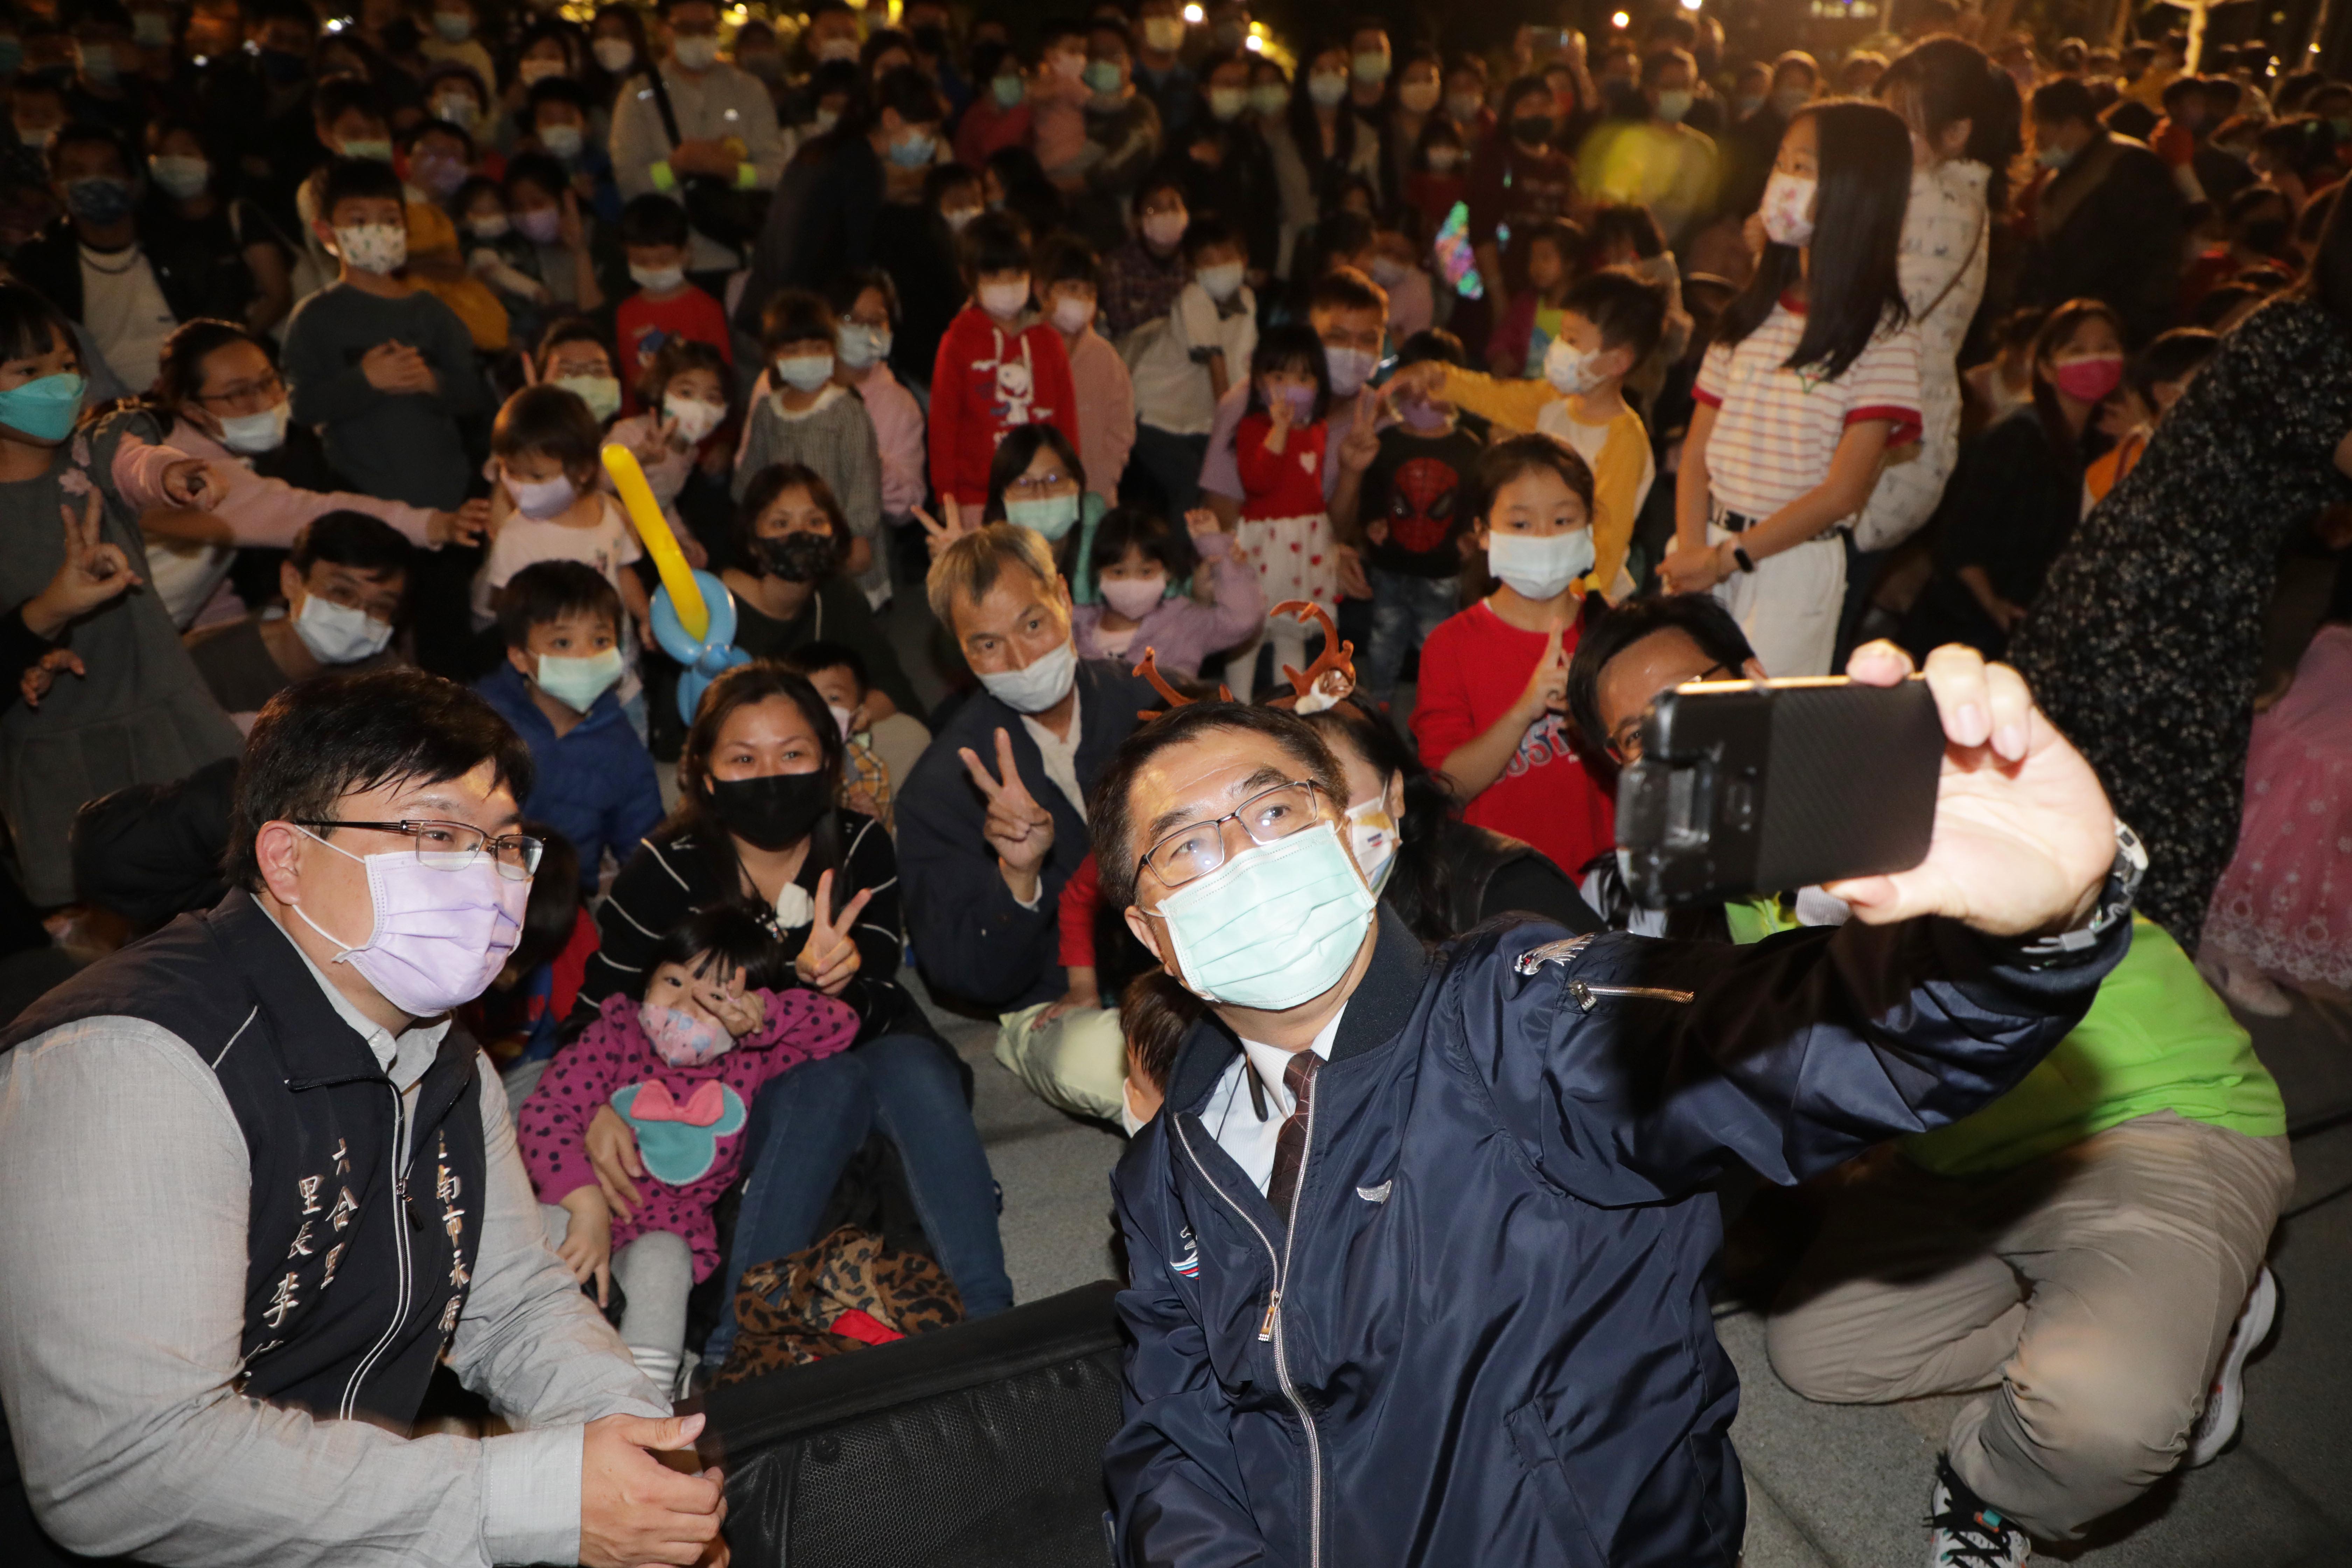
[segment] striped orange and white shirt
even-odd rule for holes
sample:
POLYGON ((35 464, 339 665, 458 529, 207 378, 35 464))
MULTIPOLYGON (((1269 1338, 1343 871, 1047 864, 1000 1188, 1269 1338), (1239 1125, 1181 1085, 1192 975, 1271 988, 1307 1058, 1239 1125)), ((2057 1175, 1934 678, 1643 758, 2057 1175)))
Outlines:
POLYGON ((1917 439, 1920 430, 1920 334, 1912 325, 1880 332, 1858 358, 1834 379, 1785 366, 1805 330, 1804 311, 1783 299, 1757 330, 1736 345, 1718 342, 1708 348, 1693 393, 1696 401, 1718 410, 1705 452, 1711 493, 1717 505, 1759 521, 1822 484, 1828 477, 1836 448, 1849 426, 1890 420, 1889 449, 1917 439))

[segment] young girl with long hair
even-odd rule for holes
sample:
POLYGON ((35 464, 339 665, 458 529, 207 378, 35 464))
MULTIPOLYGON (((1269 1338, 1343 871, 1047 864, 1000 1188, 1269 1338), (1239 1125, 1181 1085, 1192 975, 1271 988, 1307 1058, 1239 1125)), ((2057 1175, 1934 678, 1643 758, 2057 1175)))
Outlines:
MULTIPOLYGON (((1323 345, 1309 326, 1293 323, 1270 328, 1261 334, 1252 360, 1250 406, 1235 431, 1235 457, 1244 495, 1235 532, 1239 546, 1256 564, 1267 608, 1289 600, 1307 600, 1332 611, 1338 599, 1338 560, 1325 504, 1322 465, 1333 457, 1327 423, 1333 392, 1323 345)), ((1263 640, 1273 646, 1275 679, 1285 666, 1306 667, 1306 631, 1299 621, 1269 615, 1263 640)), ((1245 700, 1255 684, 1255 641, 1227 666, 1226 681, 1245 700)))
POLYGON ((1869 496, 1887 452, 1916 438, 1920 425, 1920 342, 1899 288, 1898 254, 1912 173, 1912 138, 1901 117, 1876 104, 1838 101, 1801 110, 1784 133, 1759 213, 1768 240, 1752 281, 1724 310, 1694 391, 1696 405, 1684 448, 1676 500, 1676 545, 1661 565, 1671 592, 1715 590, 1739 621, 1766 668, 1777 677, 1829 674, 1843 595, 1846 543, 1839 535, 1869 496))

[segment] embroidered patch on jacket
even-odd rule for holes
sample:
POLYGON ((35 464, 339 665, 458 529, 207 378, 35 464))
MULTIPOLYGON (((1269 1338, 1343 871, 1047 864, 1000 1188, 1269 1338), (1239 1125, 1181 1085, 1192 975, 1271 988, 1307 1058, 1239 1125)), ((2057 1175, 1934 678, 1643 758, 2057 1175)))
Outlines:
POLYGON ((1372 1204, 1384 1204, 1390 1197, 1392 1187, 1392 1179, 1371 1186, 1358 1185, 1355 1190, 1360 1199, 1372 1204))
POLYGON ((1523 976, 1532 975, 1546 963, 1566 963, 1573 959, 1592 938, 1588 934, 1538 945, 1526 951, 1516 962, 1513 967, 1516 973, 1523 976))
POLYGON ((1190 1227, 1186 1226, 1181 1231, 1180 1237, 1186 1249, 1182 1258, 1171 1260, 1170 1266, 1176 1273, 1186 1278, 1197 1278, 1201 1267, 1196 1238, 1190 1227))
POLYGON ((617 1089, 610 1098, 614 1110, 632 1125, 646 1171, 656 1179, 673 1186, 687 1185, 707 1174, 717 1162, 719 1140, 740 1131, 748 1121, 744 1103, 732 1087, 712 1079, 702 1083, 681 1105, 658 1079, 617 1089))

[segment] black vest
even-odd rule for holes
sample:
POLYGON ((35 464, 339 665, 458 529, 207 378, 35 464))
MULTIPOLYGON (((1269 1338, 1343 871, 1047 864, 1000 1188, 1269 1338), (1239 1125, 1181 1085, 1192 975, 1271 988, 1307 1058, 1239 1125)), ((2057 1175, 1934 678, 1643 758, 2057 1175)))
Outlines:
MULTIPOLYGON (((234 891, 210 912, 180 917, 158 933, 94 964, 40 999, 0 1034, 0 1051, 85 1017, 122 1015, 152 1022, 179 1037, 215 1074, 246 1138, 251 1172, 241 1393, 329 1419, 364 1416, 404 1432, 415 1419, 436 1363, 453 1334, 476 1258, 486 1162, 474 1041, 453 1025, 408 1110, 364 1039, 336 1013, 291 942, 246 891, 234 891), (395 1172, 403 1119, 410 1121, 408 1169, 395 1172)), ((15 1457, 0 1425, 0 1486, 14 1480, 15 1457)))

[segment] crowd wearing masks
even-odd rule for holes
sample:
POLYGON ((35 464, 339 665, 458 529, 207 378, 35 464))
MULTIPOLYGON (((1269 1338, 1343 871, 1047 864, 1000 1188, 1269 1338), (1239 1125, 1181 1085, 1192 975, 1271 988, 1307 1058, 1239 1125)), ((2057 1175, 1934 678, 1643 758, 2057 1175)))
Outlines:
POLYGON ((1601 30, 1330 14, 1293 35, 1238 0, 1108 0, 1051 17, 957 5, 513 5, 496 0, 26 0, 0 19, 0 1557, 29 1563, 724 1563, 725 1476, 677 1458, 703 1429, 677 1402, 868 1341, 780 1339, 777 1290, 887 1255, 916 1331, 1016 1308, 976 1071, 1129 1141, 1111 1184, 1126 1384, 1100 1479, 1116 1562, 1737 1562, 1747 1508, 1708 1289, 1735 1182, 1795 1189, 1810 1224, 1769 1300, 1771 1371, 1810 1400, 1864 1405, 1965 1393, 1922 1485, 1930 1564, 2008 1564, 2074 1545, 2239 1431, 2245 1365, 2282 1310, 2265 1251, 2294 1182, 2285 1106, 2244 1025, 2352 988, 2352 574, 2351 86, 2217 23, 2101 45, 1911 0, 1870 37, 1690 4, 1637 8, 1601 30), (1653 700, 1685 682, 1833 677, 1929 689, 1946 741, 1939 829, 1919 868, 1661 911, 1627 893, 1615 800, 1653 700), (503 1420, 425 1437, 432 1384, 453 1373, 503 1420), (709 603, 713 658, 683 655, 672 547, 709 603), (993 1061, 958 1052, 949 1018, 982 1020, 993 1061), (611 476, 616 447, 643 473, 655 520, 611 476))

